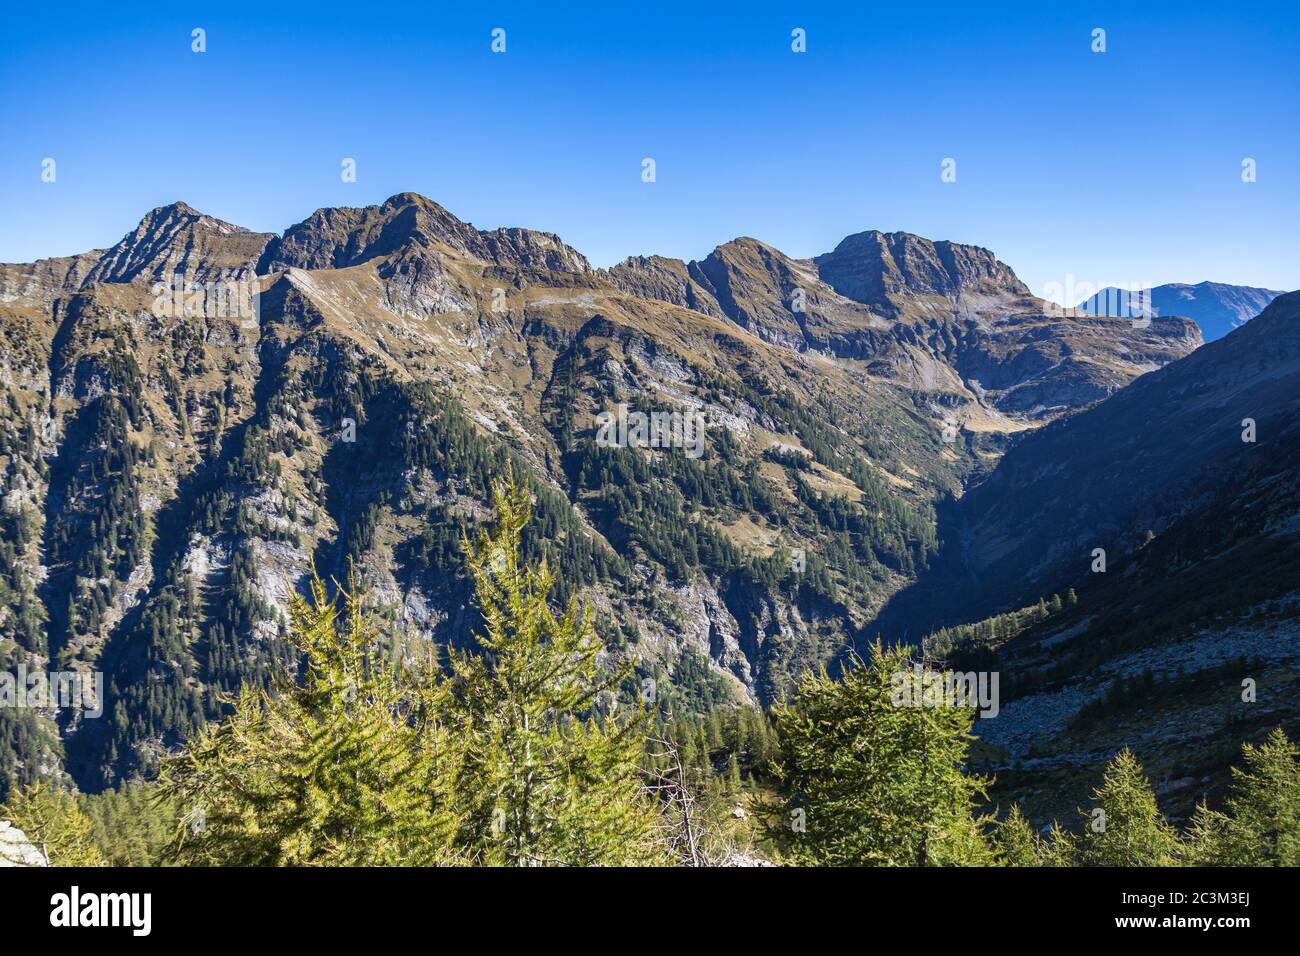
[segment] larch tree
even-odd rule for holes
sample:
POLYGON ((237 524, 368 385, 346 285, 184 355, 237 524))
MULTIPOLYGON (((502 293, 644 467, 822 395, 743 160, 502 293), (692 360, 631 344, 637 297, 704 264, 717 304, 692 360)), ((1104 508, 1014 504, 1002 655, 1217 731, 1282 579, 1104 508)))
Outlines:
POLYGON ((425 865, 463 862, 452 843, 460 822, 453 816, 451 791, 460 750, 440 721, 445 692, 431 660, 419 663, 405 675, 386 662, 379 638, 354 581, 330 599, 324 583, 314 575, 309 600, 297 594, 290 603, 290 639, 304 662, 299 680, 283 674, 269 692, 245 686, 232 702, 234 711, 221 723, 210 727, 162 766, 161 798, 178 801, 184 815, 168 856, 181 863, 216 865, 425 865))
POLYGON ((1201 804, 1194 816, 1189 839, 1191 861, 1201 865, 1300 866, 1300 750, 1279 726, 1259 747, 1248 743, 1243 746, 1244 769, 1232 767, 1232 786, 1222 811, 1214 811, 1201 804))
POLYGON ((80 809, 74 795, 46 783, 37 782, 22 788, 14 788, 6 805, 0 807, 0 819, 8 819, 24 834, 31 845, 41 852, 52 867, 96 867, 105 865, 105 860, 94 839, 92 822, 80 809))
POLYGON ((617 689, 629 674, 626 668, 607 667, 589 613, 574 601, 558 616, 547 602, 555 580, 545 561, 527 566, 522 557, 522 534, 532 515, 529 491, 511 475, 494 485, 494 526, 464 543, 482 623, 472 651, 451 653, 453 700, 449 725, 466 750, 457 785, 464 818, 459 840, 477 862, 502 865, 630 865, 665 862, 668 855, 658 835, 657 810, 637 766, 644 746, 644 720, 637 713, 618 719, 617 689))
POLYGON ((1094 806, 1089 810, 1079 810, 1085 818, 1085 825, 1078 849, 1080 864, 1094 866, 1177 866, 1180 842, 1177 832, 1168 824, 1160 811, 1152 788, 1135 756, 1126 748, 1113 758, 1105 770, 1102 785, 1093 792, 1094 806))
POLYGON ((1034 831, 1017 806, 1013 804, 1005 817, 990 824, 993 847, 998 863, 1003 866, 1024 867, 1041 865, 1041 839, 1034 831))
POLYGON ((984 798, 987 781, 965 771, 974 711, 967 706, 925 705, 918 686, 937 676, 927 668, 919 681, 905 649, 886 649, 876 642, 869 661, 852 663, 838 681, 823 672, 806 675, 790 702, 775 709, 781 753, 773 769, 785 790, 788 804, 767 815, 768 830, 790 862, 808 865, 976 865, 993 861, 973 812, 976 801, 984 798), (899 702, 899 686, 914 683, 912 702, 899 702))

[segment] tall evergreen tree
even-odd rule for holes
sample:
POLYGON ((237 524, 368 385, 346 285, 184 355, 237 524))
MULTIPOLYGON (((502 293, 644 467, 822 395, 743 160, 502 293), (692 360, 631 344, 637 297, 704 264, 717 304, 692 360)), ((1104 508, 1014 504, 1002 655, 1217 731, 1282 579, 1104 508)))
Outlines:
POLYGON ((1191 862, 1205 865, 1300 866, 1300 750, 1279 727, 1272 732, 1264 744, 1257 746, 1248 743, 1243 746, 1245 769, 1232 768, 1233 785, 1222 812, 1209 810, 1204 804, 1197 808, 1189 837, 1191 862))
POLYGON ((206 730, 162 767, 161 798, 178 801, 184 813, 169 856, 183 863, 230 865, 372 865, 453 863, 462 859, 451 846, 458 823, 450 808, 457 753, 455 742, 438 720, 445 693, 430 661, 415 670, 416 680, 406 680, 386 664, 355 583, 331 600, 321 579, 313 577, 310 602, 299 595, 292 599, 290 637, 304 661, 301 681, 281 677, 270 693, 245 685, 233 702, 233 714, 206 730))
POLYGON ((52 867, 99 867, 106 863, 94 840, 91 820, 83 814, 72 794, 43 783, 34 783, 24 788, 15 788, 7 804, 0 808, 0 819, 9 819, 47 859, 52 867))
POLYGON ((1040 839, 1026 820, 1017 805, 1013 805, 1005 817, 992 823, 992 840, 998 864, 1016 867, 1035 866, 1040 864, 1040 839))
POLYGON ((526 565, 522 556, 522 533, 531 516, 529 492, 511 476, 494 486, 494 527, 465 545, 483 624, 475 652, 452 652, 454 702, 450 710, 452 730, 467 749, 456 788, 466 811, 460 839, 477 860, 493 864, 526 865, 646 864, 665 861, 665 850, 656 835, 656 812, 637 767, 644 739, 642 718, 615 719, 616 687, 628 676, 626 670, 608 671, 601 662, 603 646, 594 633, 590 614, 573 600, 558 618, 547 602, 555 579, 546 564, 526 565))
POLYGON ((966 707, 920 706, 920 686, 903 649, 884 649, 877 641, 869 663, 857 662, 837 682, 822 672, 805 676, 791 702, 775 709, 781 756, 774 770, 786 789, 789 804, 768 818, 768 828, 792 863, 823 865, 973 865, 992 861, 973 814, 974 802, 985 795, 986 780, 964 772, 974 711, 966 707), (912 682, 916 705, 899 701, 898 688, 912 682))
POLYGON ((1101 786, 1093 792, 1095 805, 1090 812, 1082 810, 1086 823, 1079 847, 1079 859, 1084 866, 1176 866, 1180 842, 1177 833, 1165 820, 1158 807, 1154 793, 1136 757, 1126 747, 1107 765, 1101 786))
POLYGON ((1037 849, 1040 864, 1049 867, 1070 867, 1078 865, 1078 839, 1054 821, 1047 835, 1038 842, 1037 849))

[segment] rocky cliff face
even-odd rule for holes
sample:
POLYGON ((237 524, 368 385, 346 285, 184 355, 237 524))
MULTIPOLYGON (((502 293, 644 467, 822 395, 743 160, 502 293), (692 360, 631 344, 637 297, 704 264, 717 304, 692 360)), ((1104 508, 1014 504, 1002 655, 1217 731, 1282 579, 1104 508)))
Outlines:
POLYGON ((305 221, 289 228, 282 239, 274 243, 260 269, 265 273, 295 268, 308 270, 340 269, 397 253, 419 252, 434 257, 441 251, 490 263, 505 269, 590 273, 588 260, 552 234, 517 228, 481 231, 455 217, 437 204, 413 193, 402 193, 376 207, 320 209, 305 221))
POLYGON ((640 298, 665 302, 718 318, 726 317, 711 291, 711 283, 703 276, 698 263, 688 264, 681 260, 655 256, 636 256, 628 259, 609 270, 605 275, 609 282, 621 291, 640 298))
POLYGON ((886 233, 867 231, 846 237, 833 251, 815 258, 820 277, 839 293, 858 302, 888 306, 895 297, 932 295, 949 296, 978 295, 1029 297, 1029 289, 987 249, 944 241, 936 242, 906 233, 886 233))
POLYGON ((1194 322, 1176 317, 1135 325, 1131 319, 1062 312, 1052 304, 1032 296, 1011 270, 986 249, 905 234, 868 231, 845 238, 832 253, 797 261, 754 239, 741 238, 721 246, 699 263, 638 256, 609 270, 609 280, 625 292, 727 317, 761 339, 783 347, 862 363, 867 372, 906 388, 930 393, 956 420, 972 428, 1006 430, 1008 416, 1022 422, 1039 422, 1107 396, 1136 376, 1191 352, 1203 341, 1194 322))
POLYGON ((102 671, 108 683, 105 718, 88 720, 77 709, 0 716, 0 775, 28 779, 67 772, 89 789, 141 771, 220 710, 219 694, 261 680, 283 653, 284 604, 312 568, 342 578, 351 560, 391 622, 395 653, 464 639, 475 622, 459 547, 460 534, 484 518, 491 480, 512 466, 533 482, 537 521, 528 549, 560 570, 564 594, 583 593, 614 656, 625 656, 682 708, 778 697, 801 669, 837 658, 890 597, 928 565, 937 549, 934 509, 987 469, 1017 434, 1114 391, 1199 343, 1191 323, 1163 319, 1142 330, 1121 319, 1052 317, 989 252, 902 235, 859 234, 818 260, 794 260, 753 239, 733 240, 699 263, 642 257, 601 272, 554 235, 521 229, 477 230, 425 198, 405 193, 372 208, 320 210, 279 237, 247 232, 178 204, 155 211, 108 252, 0 269, 0 334, 4 339, 0 463, 6 480, 0 526, 0 664, 102 671), (631 413, 703 414, 706 438, 697 457, 680 444, 614 448, 597 440, 596 414, 623 406, 631 413), (256 285, 256 314, 157 312, 151 285, 180 271, 201 283, 237 278, 256 285))
POLYGON ((223 277, 241 277, 252 273, 263 252, 275 236, 267 233, 256 233, 202 214, 181 202, 153 210, 144 217, 136 228, 100 257, 83 282, 83 286, 95 283, 123 283, 135 280, 170 280, 178 273, 198 280, 223 277))
POLYGON ((0 867, 43 867, 48 865, 44 854, 30 843, 24 833, 6 820, 0 820, 0 867))

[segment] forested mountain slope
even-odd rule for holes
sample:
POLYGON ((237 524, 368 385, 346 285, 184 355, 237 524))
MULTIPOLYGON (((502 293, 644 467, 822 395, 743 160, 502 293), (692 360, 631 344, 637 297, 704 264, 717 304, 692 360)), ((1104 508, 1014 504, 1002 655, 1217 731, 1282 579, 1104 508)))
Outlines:
POLYGON ((1192 322, 1165 317, 1140 330, 1124 319, 1055 317, 988 251, 901 234, 860 233, 816 260, 794 260, 754 240, 735 239, 698 264, 643 257, 602 272, 554 235, 523 229, 477 230, 421 196, 401 194, 374 208, 321 210, 280 236, 250 232, 176 204, 153 211, 111 250, 0 268, 2 536, 0 547, 0 666, 104 673, 105 713, 95 720, 71 709, 0 710, 0 780, 70 775, 85 790, 151 771, 159 756, 220 711, 220 696, 283 661, 284 603, 312 568, 341 578, 351 562, 393 619, 397 656, 433 642, 462 642, 473 622, 459 537, 485 517, 488 481, 511 467, 527 475, 538 498, 530 554, 547 554, 569 594, 581 589, 596 606, 601 638, 664 688, 663 705, 699 711, 721 702, 776 700, 795 675, 852 647, 889 597, 927 566, 937 546, 935 508, 989 468, 1017 434, 1108 394, 1200 344, 1192 322), (676 448, 606 448, 596 441, 595 415, 625 405, 632 411, 700 411, 708 422, 700 458, 676 448))

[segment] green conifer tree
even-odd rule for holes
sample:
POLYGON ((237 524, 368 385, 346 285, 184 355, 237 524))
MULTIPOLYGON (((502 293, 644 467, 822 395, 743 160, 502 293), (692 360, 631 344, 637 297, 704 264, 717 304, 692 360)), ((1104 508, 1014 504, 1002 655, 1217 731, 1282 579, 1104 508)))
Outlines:
POLYGON ((1232 768, 1232 788, 1221 812, 1198 806, 1189 837, 1191 862, 1202 865, 1300 866, 1300 751, 1279 726, 1262 745, 1244 744, 1243 751, 1245 769, 1232 768))
POLYGON ((1019 867, 1040 865, 1039 837, 1025 819, 1017 805, 1013 805, 1005 818, 992 822, 992 840, 998 861, 1001 865, 1019 867))
POLYGON ((94 840, 92 822, 82 812, 72 794, 44 783, 33 783, 24 788, 15 788, 6 805, 0 808, 0 819, 8 819, 23 832, 29 843, 44 854, 52 867, 99 867, 106 863, 94 840))
POLYGON ((823 671, 803 678, 792 701, 775 709, 781 756, 773 769, 786 790, 788 805, 768 814, 767 828, 789 860, 804 865, 976 865, 993 860, 972 813, 975 801, 985 795, 986 780, 964 773, 974 711, 966 707, 920 706, 923 682, 917 680, 903 649, 885 650, 877 641, 869 663, 857 662, 837 681, 823 671), (907 698, 899 695, 910 684, 907 698))
POLYGON ((472 543, 464 541, 483 624, 476 653, 452 653, 454 700, 451 710, 453 731, 467 748, 457 787, 465 818, 460 838, 477 860, 492 864, 525 865, 647 864, 666 861, 666 852, 656 834, 657 812, 640 776, 637 762, 644 746, 643 719, 636 715, 620 721, 612 714, 615 689, 628 672, 602 667, 602 648, 588 614, 574 600, 558 618, 547 603, 555 579, 546 564, 524 565, 521 535, 532 514, 528 491, 511 476, 494 486, 494 527, 472 543))
POLYGON ((728 794, 735 794, 740 792, 742 781, 739 765, 739 755, 734 751, 729 755, 726 783, 726 789, 728 794))
POLYGON ((1080 809, 1086 821, 1079 849, 1080 863, 1093 866, 1176 866, 1180 842, 1177 833, 1165 820, 1158 807, 1154 793, 1135 756, 1126 747, 1107 765, 1101 786, 1093 793, 1095 804, 1091 812, 1080 809))
POLYGON ((1050 867, 1070 867, 1078 865, 1078 840, 1054 821, 1046 837, 1041 839, 1037 847, 1040 865, 1050 867))
POLYGON ((430 660, 413 669, 410 680, 388 666, 355 582, 331 600, 321 579, 313 577, 310 601, 296 595, 291 602, 290 638, 305 662, 300 682, 281 675, 270 692, 243 686, 227 719, 207 729, 163 765, 159 799, 176 801, 184 814, 167 856, 181 863, 214 865, 418 865, 454 863, 463 859, 451 846, 459 822, 451 812, 451 792, 459 751, 437 715, 445 706, 445 692, 430 660))

